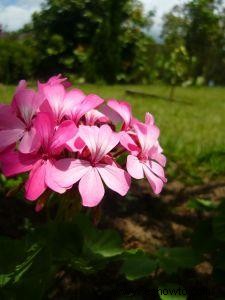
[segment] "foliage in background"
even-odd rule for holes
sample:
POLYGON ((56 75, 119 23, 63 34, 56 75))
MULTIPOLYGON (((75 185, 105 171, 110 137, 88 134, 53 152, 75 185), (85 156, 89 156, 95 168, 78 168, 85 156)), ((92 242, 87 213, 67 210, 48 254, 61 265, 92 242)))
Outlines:
POLYGON ((165 61, 163 61, 163 66, 165 81, 166 81, 171 85, 171 89, 169 97, 170 100, 174 100, 174 97, 175 87, 181 84, 186 81, 188 81, 189 72, 189 65, 191 62, 186 49, 185 47, 181 45, 182 46, 175 48, 170 54, 170 58, 165 61))
POLYGON ((171 51, 176 47, 185 46, 188 54, 191 59, 189 66, 189 73, 194 84, 199 77, 203 77, 208 84, 225 84, 225 59, 225 19, 224 15, 225 10, 224 3, 220 0, 192 0, 180 6, 175 6, 169 13, 164 16, 164 23, 162 33, 162 37, 164 40, 167 51, 167 57, 170 56, 171 51))
POLYGON ((32 45, 32 41, 28 38, 24 39, 20 39, 13 34, 3 38, 0 37, 0 82, 8 83, 13 83, 17 81, 22 78, 30 78, 34 76, 35 64, 37 60, 37 55, 36 51, 32 45))
POLYGON ((1 56, 0 65, 2 74, 0 79, 3 83, 16 82, 22 77, 30 77, 34 78, 38 76, 44 79, 53 73, 60 73, 75 74, 75 79, 81 82, 132 83, 151 83, 157 80, 168 82, 174 81, 174 66, 170 62, 177 49, 186 49, 185 56, 190 59, 182 59, 182 68, 185 72, 185 76, 179 76, 178 84, 182 84, 188 79, 188 84, 225 84, 225 10, 224 3, 220 0, 190 0, 184 4, 176 6, 163 17, 163 26, 161 34, 161 40, 152 36, 150 30, 153 23, 154 11, 144 12, 143 6, 139 0, 127 0, 123 1, 103 0, 98 1, 82 0, 47 0, 43 3, 41 12, 34 13, 31 23, 12 35, 1 30, 0 37, 1 44, 0 51, 1 56), (21 64, 18 72, 18 64, 21 64))
MULTIPOLYGON (((45 2, 41 12, 34 14, 31 29, 34 35, 40 55, 40 68, 45 76, 50 72, 61 71, 68 71, 84 77, 89 81, 103 80, 109 83, 115 82, 117 75, 121 72, 122 58, 122 52, 131 51, 139 41, 142 29, 150 25, 151 21, 151 15, 144 16, 143 11, 143 7, 139 1, 129 0, 124 1, 104 0, 93 2, 88 0, 82 1, 77 0, 61 1, 50 0, 45 2), (125 37, 128 32, 136 38, 127 46, 125 37)), ((130 57, 130 64, 135 59, 134 55, 130 57)))

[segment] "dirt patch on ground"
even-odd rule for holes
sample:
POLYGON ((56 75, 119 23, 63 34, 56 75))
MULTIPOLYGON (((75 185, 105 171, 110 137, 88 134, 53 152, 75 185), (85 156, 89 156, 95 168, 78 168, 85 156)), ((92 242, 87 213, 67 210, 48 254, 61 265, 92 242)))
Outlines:
POLYGON ((107 219, 108 225, 112 226, 120 231, 124 240, 124 246, 127 248, 142 248, 152 254, 159 247, 164 246, 169 247, 186 245, 189 241, 185 233, 189 230, 192 230, 200 220, 201 216, 187 207, 188 200, 196 198, 211 200, 217 202, 225 197, 225 179, 219 180, 212 181, 199 185, 186 186, 181 182, 177 181, 173 181, 167 184, 163 192, 160 196, 154 196, 151 192, 149 185, 144 181, 139 184, 134 186, 131 192, 126 199, 116 197, 115 194, 110 194, 104 202, 105 215, 108 215, 107 219))

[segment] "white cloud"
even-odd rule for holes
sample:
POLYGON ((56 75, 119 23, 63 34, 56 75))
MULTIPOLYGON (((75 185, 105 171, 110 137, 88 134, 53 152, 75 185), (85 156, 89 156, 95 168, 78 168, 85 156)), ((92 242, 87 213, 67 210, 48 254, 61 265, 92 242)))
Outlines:
POLYGON ((17 6, 11 5, 1 9, 0 14, 0 22, 6 30, 15 30, 21 27, 30 20, 30 12, 25 9, 19 7, 17 6))
POLYGON ((164 13, 168 12, 172 7, 178 4, 181 4, 187 1, 183 0, 142 0, 142 3, 143 1, 145 7, 147 10, 154 9, 156 10, 156 16, 157 16, 161 17, 164 13))
MULTIPOLYGON (((168 12, 176 5, 180 5, 185 3, 189 1, 187 0, 140 0, 143 2, 145 10, 150 10, 154 9, 156 11, 154 19, 154 24, 152 28, 150 33, 155 37, 158 39, 160 35, 162 27, 163 21, 162 17, 163 17, 164 14, 168 12)), ((225 0, 222 0, 222 5, 225 6, 225 0)))
POLYGON ((20 28, 31 20, 31 16, 33 12, 39 10, 41 2, 44 2, 41 0, 20 0, 15 4, 11 4, 4 6, 0 4, 0 24, 2 24, 5 29, 11 31, 16 30, 20 28))
POLYGON ((176 5, 182 4, 188 1, 186 0, 142 0, 144 7, 146 11, 151 10, 155 10, 154 24, 152 28, 151 29, 151 33, 154 37, 159 38, 161 32, 163 20, 162 21, 162 16, 169 11, 176 5))
POLYGON ((22 7, 25 8, 34 10, 39 9, 41 4, 44 0, 17 0, 16 3, 17 1, 17 5, 22 7))

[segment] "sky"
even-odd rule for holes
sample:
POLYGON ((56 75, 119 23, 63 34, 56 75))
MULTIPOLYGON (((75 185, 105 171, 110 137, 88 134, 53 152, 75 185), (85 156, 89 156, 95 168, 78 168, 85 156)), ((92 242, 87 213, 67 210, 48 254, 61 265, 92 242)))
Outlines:
MULTIPOLYGON (((22 27, 22 26, 30 21, 32 13, 36 11, 40 10, 40 6, 43 0, 0 0, 0 24, 2 24, 5 29, 10 30, 16 30, 22 27)), ((155 36, 159 36, 161 28, 161 19, 162 15, 170 10, 173 6, 177 4, 184 3, 184 0, 141 0, 143 3, 146 10, 155 9, 156 11, 155 20, 154 18, 155 24, 152 29, 152 34, 155 36)))

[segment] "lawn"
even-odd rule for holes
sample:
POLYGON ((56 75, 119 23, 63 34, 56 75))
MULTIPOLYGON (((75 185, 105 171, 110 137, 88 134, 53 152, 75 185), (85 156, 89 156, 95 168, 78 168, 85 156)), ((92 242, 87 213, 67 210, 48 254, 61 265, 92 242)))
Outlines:
MULTIPOLYGON (((225 88, 215 87, 199 87, 177 88, 175 94, 175 101, 165 100, 169 93, 169 87, 161 85, 144 85, 146 86, 134 85, 130 86, 126 85, 102 86, 104 85, 83 85, 79 87, 89 93, 96 93, 106 99, 113 98, 120 100, 126 100, 132 104, 134 116, 135 115, 143 120, 146 111, 151 112, 155 117, 156 122, 161 130, 161 143, 168 158, 168 164, 167 171, 170 177, 180 177, 184 180, 190 182, 217 175, 225 175, 225 169, 225 88), (133 90, 158 95, 159 98, 145 96, 131 95, 126 93, 127 90, 133 90)), ((15 87, 0 85, 0 102, 10 103, 15 87)))

